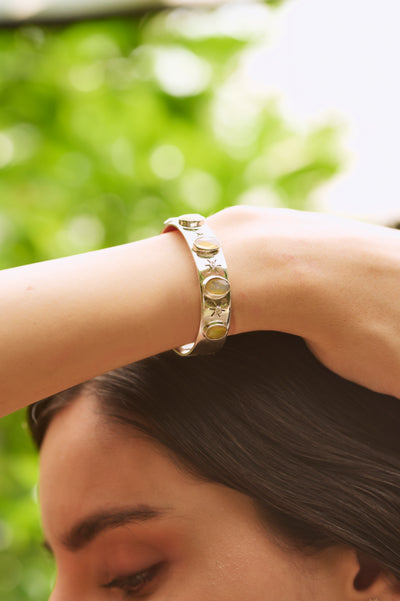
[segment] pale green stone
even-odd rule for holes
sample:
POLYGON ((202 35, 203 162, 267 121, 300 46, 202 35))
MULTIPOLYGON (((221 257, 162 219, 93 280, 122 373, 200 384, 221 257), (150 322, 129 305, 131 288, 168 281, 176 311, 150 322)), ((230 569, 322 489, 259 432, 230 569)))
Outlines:
POLYGON ((227 328, 224 324, 220 323, 212 323, 214 324, 210 324, 206 327, 205 334, 206 337, 211 340, 218 340, 226 336, 227 332, 227 328))
POLYGON ((204 221, 204 217, 198 214, 186 214, 179 217, 179 224, 186 229, 194 229, 199 227, 203 225, 205 220, 204 221))
POLYGON ((214 276, 206 280, 204 284, 204 291, 206 296, 211 299, 220 299, 226 296, 230 290, 230 286, 228 280, 219 276, 214 276))
POLYGON ((217 253, 220 249, 220 245, 217 239, 212 237, 199 237, 194 241, 193 249, 199 256, 210 257, 217 253))

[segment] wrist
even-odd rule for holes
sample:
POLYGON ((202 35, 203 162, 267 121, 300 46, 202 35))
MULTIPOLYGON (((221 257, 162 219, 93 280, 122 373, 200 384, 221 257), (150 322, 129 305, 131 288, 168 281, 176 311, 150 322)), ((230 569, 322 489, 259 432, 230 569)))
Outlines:
POLYGON ((209 218, 210 225, 221 242, 227 262, 232 298, 231 334, 256 330, 276 330, 297 333, 301 330, 304 309, 303 305, 306 301, 305 286, 307 272, 306 253, 302 239, 298 236, 294 227, 288 227, 288 223, 292 218, 289 214, 298 212, 273 209, 260 209, 245 207, 235 207, 223 211, 209 218))

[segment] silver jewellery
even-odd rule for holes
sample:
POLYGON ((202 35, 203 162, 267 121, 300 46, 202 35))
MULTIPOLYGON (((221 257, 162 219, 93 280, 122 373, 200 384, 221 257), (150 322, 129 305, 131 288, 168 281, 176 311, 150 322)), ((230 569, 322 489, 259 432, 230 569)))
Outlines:
POLYGON ((178 229, 183 235, 192 253, 198 271, 201 296, 201 317, 199 331, 195 342, 183 345, 173 350, 183 356, 214 353, 223 347, 229 329, 231 304, 230 295, 230 286, 228 278, 226 262, 219 241, 205 222, 205 218, 198 214, 188 214, 175 218, 167 219, 164 223, 163 233, 169 231, 173 228, 178 229))

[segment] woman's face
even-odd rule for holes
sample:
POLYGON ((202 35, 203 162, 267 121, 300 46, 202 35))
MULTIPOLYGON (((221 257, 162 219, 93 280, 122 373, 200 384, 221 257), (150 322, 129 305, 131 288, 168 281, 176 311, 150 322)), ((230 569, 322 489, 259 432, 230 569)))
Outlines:
POLYGON ((56 416, 50 426, 41 451, 40 498, 45 538, 54 553, 58 569, 58 578, 50 601, 117 601, 143 599, 154 601, 307 601, 315 600, 336 601, 342 597, 336 583, 330 551, 306 559, 280 546, 260 523, 252 502, 248 497, 221 485, 203 482, 179 469, 162 448, 129 429, 107 423, 100 414, 94 398, 83 394, 56 416))

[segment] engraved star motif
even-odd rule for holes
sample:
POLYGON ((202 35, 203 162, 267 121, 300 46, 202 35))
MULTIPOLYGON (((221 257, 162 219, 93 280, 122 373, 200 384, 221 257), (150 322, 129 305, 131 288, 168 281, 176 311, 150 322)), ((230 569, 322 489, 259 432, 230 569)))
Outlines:
POLYGON ((217 263, 215 258, 209 258, 207 261, 207 265, 211 271, 216 270, 219 268, 220 269, 223 267, 217 263))
POLYGON ((214 316, 221 320, 222 317, 222 307, 219 305, 215 303, 214 302, 212 309, 211 317, 215 317, 214 316))

